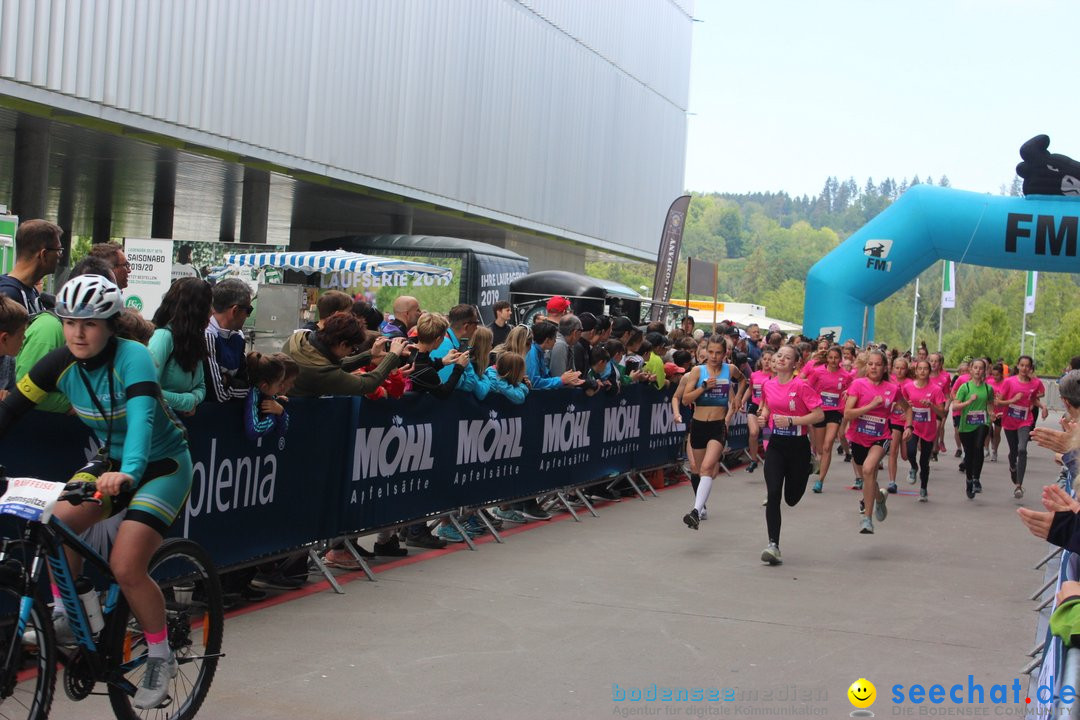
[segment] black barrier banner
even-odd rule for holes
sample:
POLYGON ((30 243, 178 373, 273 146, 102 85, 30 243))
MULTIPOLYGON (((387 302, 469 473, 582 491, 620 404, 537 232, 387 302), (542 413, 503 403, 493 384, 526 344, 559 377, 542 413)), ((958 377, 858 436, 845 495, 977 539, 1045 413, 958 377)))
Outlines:
POLYGON ((353 463, 343 502, 342 533, 422 518, 456 507, 481 505, 534 495, 555 489, 616 476, 632 469, 670 464, 678 457, 685 434, 684 426, 674 424, 669 394, 637 384, 624 389, 620 395, 587 397, 579 390, 555 390, 530 393, 525 405, 515 406, 502 397, 490 397, 482 403, 462 393, 448 402, 425 396, 389 401, 357 400, 353 463))
POLYGON ((726 447, 726 451, 733 451, 747 449, 749 446, 749 428, 746 413, 740 410, 733 415, 732 421, 728 428, 726 447))
MULTIPOLYGON (((514 405, 501 397, 489 397, 483 404, 462 392, 443 402, 426 395, 376 401, 344 397, 296 399, 287 404, 290 418, 288 433, 249 442, 243 430, 243 403, 203 404, 194 417, 186 417, 193 463, 192 493, 171 532, 201 543, 219 567, 237 566, 326 539, 424 518, 465 506, 486 505, 618 475, 633 469, 669 465, 680 456, 686 429, 672 420, 670 393, 635 384, 614 397, 586 397, 580 390, 556 390, 531 393, 524 405, 514 405)), ((34 411, 22 418, 0 442, 0 460, 11 477, 34 477, 63 482, 98 452, 97 442, 75 417, 34 411)))
MULTIPOLYGON (((285 437, 269 436, 253 443, 244 435, 243 403, 203 404, 195 416, 182 418, 188 426, 193 465, 193 483, 188 501, 173 526, 170 534, 192 538, 205 547, 218 567, 235 565, 335 536, 339 488, 345 475, 352 400, 348 398, 296 399, 289 403, 290 427, 285 437)), ((84 425, 72 416, 33 411, 20 420, 0 443, 0 464, 5 465, 9 477, 29 476, 64 482, 97 453, 98 444, 84 425)))
POLYGON ((243 424, 244 403, 204 404, 196 416, 186 419, 194 468, 192 489, 187 503, 172 532, 195 540, 209 549, 216 565, 233 565, 335 536, 338 491, 347 466, 348 431, 352 401, 348 398, 324 398, 320 399, 294 399, 287 404, 290 425, 285 436, 268 435, 253 442, 246 437, 243 424))

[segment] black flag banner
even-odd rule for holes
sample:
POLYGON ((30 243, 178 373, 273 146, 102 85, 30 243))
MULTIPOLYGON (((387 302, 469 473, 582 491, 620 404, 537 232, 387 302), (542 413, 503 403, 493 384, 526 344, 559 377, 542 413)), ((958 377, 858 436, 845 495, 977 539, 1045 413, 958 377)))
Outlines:
POLYGON ((687 290, 688 300, 690 294, 708 296, 712 297, 716 294, 717 271, 717 264, 688 257, 688 283, 687 290))
MULTIPOLYGON (((666 304, 670 299, 677 267, 686 215, 690 201, 690 195, 685 195, 676 199, 670 206, 666 218, 658 252, 657 269, 653 286, 653 300, 666 304)), ((654 305, 651 312, 651 320, 659 320, 661 307, 654 305)))

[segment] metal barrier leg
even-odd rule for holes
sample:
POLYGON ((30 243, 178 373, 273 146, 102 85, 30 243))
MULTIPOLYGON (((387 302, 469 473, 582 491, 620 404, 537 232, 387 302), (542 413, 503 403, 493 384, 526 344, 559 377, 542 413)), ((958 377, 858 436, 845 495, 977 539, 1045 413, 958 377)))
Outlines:
POLYGON ((468 534, 455 513, 449 513, 447 516, 452 524, 462 537, 470 549, 474 551, 477 549, 472 537, 468 534))
POLYGON ((310 561, 314 563, 316 567, 325 578, 337 594, 344 594, 343 590, 331 571, 329 570, 313 548, 308 550, 308 556, 310 561))
POLYGON ((1056 598, 1056 594, 1051 594, 1036 608, 1036 612, 1040 612, 1054 602, 1056 598))
POLYGON ((1019 674, 1030 675, 1042 666, 1042 656, 1036 658, 1023 667, 1019 674))
POLYGON ((721 469, 725 472, 728 477, 733 477, 733 475, 727 467, 723 462, 720 462, 719 465, 721 469))
POLYGON ((576 496, 580 499, 592 515, 594 517, 598 517, 598 514, 594 507, 585 496, 581 489, 577 488, 574 492, 575 492, 576 496))
POLYGON ((1038 655, 1042 652, 1046 644, 1045 640, 1027 653, 1027 657, 1034 657, 1038 655))
POLYGON ((485 525, 492 536, 497 543, 502 544, 503 540, 493 524, 488 517, 485 509, 478 510, 478 514, 481 520, 485 525))
POLYGON ((555 493, 558 499, 571 515, 576 522, 581 522, 580 518, 571 505, 563 491, 560 490, 555 493))
POLYGON ((1063 548, 1056 548, 1042 559, 1034 568, 1038 570, 1063 551, 1063 548))
POLYGON ((1028 598, 1033 601, 1038 600, 1041 595, 1048 589, 1052 586, 1055 585, 1058 579, 1057 577, 1053 577, 1049 580, 1034 593, 1028 598))
POLYGON ((636 493, 641 501, 645 501, 646 499, 645 495, 644 495, 636 482, 633 477, 635 473, 626 473, 624 477, 636 493))
POLYGON ((645 488, 655 497, 659 497, 655 489, 642 472, 638 472, 638 476, 644 485, 645 488))
POLYGON ((371 582, 376 582, 377 580, 369 565, 365 561, 349 538, 345 538, 343 541, 346 548, 356 560, 364 573, 371 582))

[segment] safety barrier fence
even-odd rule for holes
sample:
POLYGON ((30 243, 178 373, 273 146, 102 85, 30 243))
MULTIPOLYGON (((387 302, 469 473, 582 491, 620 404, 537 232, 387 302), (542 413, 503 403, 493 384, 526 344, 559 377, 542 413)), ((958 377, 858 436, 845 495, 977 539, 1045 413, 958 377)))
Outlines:
MULTIPOLYGON (((1032 701, 1028 708, 1027 718, 1034 720, 1050 716, 1057 717, 1080 718, 1080 704, 1073 693, 1062 693, 1064 688, 1080 689, 1080 648, 1065 646, 1062 639, 1051 634, 1048 620, 1057 607, 1056 596, 1063 582, 1080 580, 1080 555, 1051 545, 1048 553, 1034 568, 1046 568, 1044 583, 1028 599, 1039 603, 1034 610, 1040 613, 1036 634, 1036 645, 1027 653, 1032 659, 1021 672, 1032 676, 1028 695, 1032 701), (1052 687, 1052 695, 1046 691, 1052 687)), ((1072 477, 1064 469, 1058 481, 1075 497, 1072 477)))
MULTIPOLYGON (((576 390, 532 392, 523 405, 514 405, 500 396, 480 402, 463 392, 443 401, 424 395, 374 401, 340 396, 289 401, 289 428, 284 436, 266 436, 254 442, 245 437, 241 403, 201 405, 195 416, 185 418, 194 466, 192 493, 172 531, 202 544, 220 569, 239 567, 348 535, 355 535, 442 515, 454 516, 459 511, 550 493, 564 502, 582 487, 603 480, 629 482, 644 500, 638 481, 641 470, 671 466, 682 455, 685 427, 674 422, 669 393, 635 384, 616 396, 597 395, 591 398, 576 390)), ((0 460, 11 477, 28 476, 63 482, 97 452, 97 443, 75 417, 35 412, 22 419, 0 443, 0 460)))

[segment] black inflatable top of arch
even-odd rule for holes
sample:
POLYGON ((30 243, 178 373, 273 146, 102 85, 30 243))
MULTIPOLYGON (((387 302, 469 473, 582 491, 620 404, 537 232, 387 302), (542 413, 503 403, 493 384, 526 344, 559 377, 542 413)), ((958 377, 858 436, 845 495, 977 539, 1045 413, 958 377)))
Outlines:
POLYGON ((1020 155, 1023 161, 1017 165, 1016 172, 1023 180, 1022 188, 1024 195, 1080 195, 1080 163, 1065 155, 1048 152, 1050 139, 1046 134, 1034 136, 1020 147, 1020 155))

